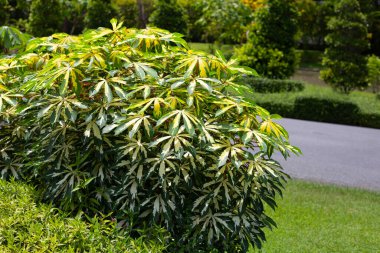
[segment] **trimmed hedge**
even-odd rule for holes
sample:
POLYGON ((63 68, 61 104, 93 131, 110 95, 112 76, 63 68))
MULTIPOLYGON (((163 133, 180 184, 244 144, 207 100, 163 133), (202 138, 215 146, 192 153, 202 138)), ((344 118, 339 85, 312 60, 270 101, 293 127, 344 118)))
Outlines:
POLYGON ((264 101, 262 102, 258 101, 257 104, 265 108, 272 113, 279 114, 284 117, 299 119, 315 121, 332 123, 352 125, 375 128, 380 128, 380 114, 376 114, 362 113, 356 104, 346 101, 334 99, 313 97, 297 97, 294 104, 285 103, 281 101, 264 101))
POLYGON ((127 252, 133 253, 144 252, 152 252, 157 253, 161 252, 165 249, 164 238, 165 233, 156 228, 152 228, 150 238, 145 235, 136 239, 129 238, 127 231, 124 232, 117 228, 116 222, 112 222, 107 218, 91 218, 86 222, 80 217, 70 218, 64 213, 45 204, 37 204, 35 199, 39 195, 29 186, 19 182, 7 182, 0 179, 0 252, 68 252, 102 252, 106 253, 127 252))
POLYGON ((295 100, 293 115, 294 114, 296 118, 304 119, 308 120, 328 122, 332 123, 351 124, 355 123, 356 118, 360 111, 357 105, 350 102, 344 101, 334 100, 326 98, 306 97, 300 97, 295 100))
POLYGON ((303 83, 298 81, 291 80, 269 79, 263 78, 245 77, 243 80, 244 83, 252 88, 255 92, 264 93, 270 93, 291 92, 298 92, 303 91, 305 87, 303 83))

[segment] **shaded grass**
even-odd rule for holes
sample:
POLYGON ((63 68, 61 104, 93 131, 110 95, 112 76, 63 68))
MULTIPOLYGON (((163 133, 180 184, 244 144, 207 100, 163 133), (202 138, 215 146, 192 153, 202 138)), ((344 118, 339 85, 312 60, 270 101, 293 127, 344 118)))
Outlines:
POLYGON ((326 185, 317 183, 311 183, 299 181, 291 181, 285 191, 283 199, 278 199, 278 208, 275 212, 271 211, 272 217, 277 223, 278 228, 271 231, 267 230, 267 241, 264 245, 262 250, 251 250, 251 252, 274 253, 298 253, 305 252, 309 253, 330 252, 344 252, 371 253, 380 252, 380 212, 380 193, 356 189, 326 185))
POLYGON ((297 50, 298 54, 299 52, 301 56, 300 61, 300 67, 303 68, 321 68, 322 66, 322 61, 323 53, 322 51, 312 50, 297 50))

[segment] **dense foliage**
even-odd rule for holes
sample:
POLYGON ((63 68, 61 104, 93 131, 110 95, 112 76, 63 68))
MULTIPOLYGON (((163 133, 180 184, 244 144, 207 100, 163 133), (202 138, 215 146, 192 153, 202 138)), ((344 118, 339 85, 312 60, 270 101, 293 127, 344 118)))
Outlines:
POLYGON ((239 43, 246 40, 246 28, 252 21, 252 10, 241 2, 240 0, 214 0, 212 1, 204 0, 200 2, 202 8, 201 11, 202 14, 196 23, 202 27, 202 40, 212 42, 214 41, 231 44, 239 43))
POLYGON ((0 169, 2 178, 27 178, 43 191, 44 198, 52 201, 66 210, 77 211, 81 210, 89 214, 100 211, 104 213, 113 212, 117 220, 134 229, 157 224, 168 229, 179 246, 189 251, 211 247, 221 251, 247 250, 249 242, 258 247, 264 238, 263 228, 273 226, 274 222, 266 215, 264 203, 275 209, 275 196, 281 193, 286 177, 279 164, 271 158, 273 151, 280 151, 286 158, 290 152, 299 153, 298 149, 288 144, 288 134, 274 119, 279 118, 260 107, 230 93, 243 87, 237 83, 242 74, 254 74, 253 70, 235 65, 234 60, 228 61, 219 53, 215 56, 189 50, 181 35, 158 29, 127 29, 112 19, 112 29, 104 28, 89 31, 77 37, 60 34, 30 40, 24 52, 1 59, 0 114, 1 129, 0 136, 0 169))
POLYGON ((344 93, 348 93, 354 89, 367 86, 367 61, 364 53, 368 48, 366 21, 365 17, 361 11, 357 0, 340 0, 335 7, 336 16, 329 21, 328 25, 330 32, 325 39, 328 47, 325 51, 323 62, 324 69, 321 72, 321 78, 337 90, 344 93))
POLYGON ((62 29, 63 19, 61 2, 58 0, 36 0, 32 1, 30 9, 29 21, 27 27, 27 31, 35 36, 46 36, 56 32, 58 32, 62 29))
POLYGON ((95 28, 108 25, 110 19, 115 17, 116 16, 116 12, 114 8, 112 7, 111 2, 110 0, 89 0, 86 7, 86 13, 85 20, 84 18, 86 28, 95 28))
POLYGON ((301 47, 311 49, 323 50, 325 46, 324 37, 328 34, 327 25, 328 21, 334 14, 334 0, 327 0, 322 2, 311 0, 295 0, 296 6, 299 16, 298 20, 300 32, 301 37, 299 42, 301 47))
POLYGON ((0 26, 4 26, 4 25, 16 27, 25 32, 28 19, 30 12, 30 7, 31 1, 25 0, 0 0, 0 26))
POLYGON ((121 253, 119 252, 142 253, 155 253, 162 252, 165 248, 164 244, 167 239, 167 235, 163 230, 158 228, 147 230, 139 238, 134 240, 128 235, 127 231, 123 231, 118 228, 116 223, 109 220, 108 217, 103 216, 91 218, 87 217, 87 219, 79 216, 72 218, 68 217, 68 214, 53 208, 50 206, 38 203, 36 200, 38 193, 29 186, 21 183, 13 182, 7 182, 0 179, 0 252, 4 253, 11 252, 23 253, 30 252, 60 252, 65 253, 84 252, 121 253))
POLYGON ((380 94, 380 58, 374 55, 373 55, 368 58, 367 69, 368 67, 368 73, 369 83, 372 87, 372 91, 380 94))
POLYGON ((178 32, 186 35, 187 29, 187 24, 185 16, 185 11, 182 6, 178 4, 177 0, 156 0, 154 7, 155 9, 151 15, 149 20, 154 26, 174 32, 178 32))
POLYGON ((255 20, 247 43, 237 51, 240 63, 255 68, 259 74, 269 78, 276 78, 281 79, 290 77, 294 73, 297 63, 297 57, 295 49, 297 32, 298 28, 297 23, 297 14, 293 0, 268 0, 266 6, 259 8, 255 15, 255 20))

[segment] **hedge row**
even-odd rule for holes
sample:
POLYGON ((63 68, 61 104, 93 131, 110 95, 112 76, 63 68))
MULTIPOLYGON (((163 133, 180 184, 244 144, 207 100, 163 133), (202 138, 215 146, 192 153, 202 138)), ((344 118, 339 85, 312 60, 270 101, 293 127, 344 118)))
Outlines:
POLYGON ((293 104, 287 104, 280 101, 262 102, 258 101, 259 105, 265 108, 272 113, 280 114, 284 117, 332 123, 353 125, 376 128, 380 128, 380 114, 374 114, 362 113, 356 104, 346 101, 334 99, 313 97, 298 97, 293 104))
POLYGON ((130 238, 127 233, 117 229, 116 223, 104 218, 91 218, 86 222, 80 217, 70 218, 64 213, 50 207, 44 204, 38 205, 35 200, 38 195, 31 187, 19 182, 6 182, 0 178, 0 252, 63 252, 67 253, 82 252, 102 252, 106 253, 127 252, 133 253, 148 252, 160 253, 165 249, 164 240, 164 236, 166 233, 154 228, 150 229, 156 231, 151 239, 145 235, 139 238, 135 239, 130 238))
POLYGON ((298 92, 303 91, 305 87, 303 83, 298 81, 292 80, 267 79, 265 78, 245 77, 242 81, 247 85, 251 87, 255 92, 264 93, 270 93, 291 92, 298 92))

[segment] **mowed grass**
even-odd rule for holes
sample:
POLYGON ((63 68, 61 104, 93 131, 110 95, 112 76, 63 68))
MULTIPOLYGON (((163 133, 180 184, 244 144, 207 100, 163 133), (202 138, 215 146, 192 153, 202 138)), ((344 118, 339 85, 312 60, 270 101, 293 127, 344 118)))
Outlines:
POLYGON ((380 192, 374 192, 356 189, 313 183, 298 181, 291 181, 288 185, 284 193, 284 199, 278 198, 278 209, 274 212, 270 212, 279 227, 273 231, 267 230, 267 241, 264 245, 262 250, 251 250, 251 253, 324 253, 376 253, 380 252, 380 192))

